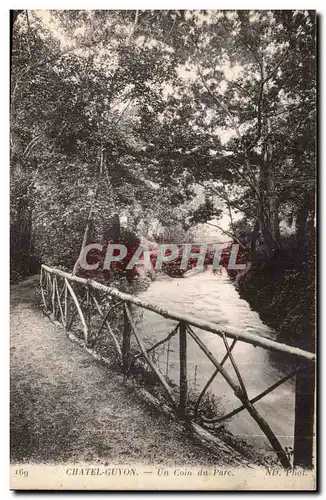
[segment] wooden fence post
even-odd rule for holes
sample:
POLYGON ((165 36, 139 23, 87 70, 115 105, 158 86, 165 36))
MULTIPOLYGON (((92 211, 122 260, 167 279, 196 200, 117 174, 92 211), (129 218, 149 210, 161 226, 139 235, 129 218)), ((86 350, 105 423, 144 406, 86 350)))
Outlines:
POLYGON ((314 418, 314 398, 315 376, 315 366, 312 362, 306 370, 298 373, 296 379, 295 413, 295 428, 294 451, 294 466, 309 468, 313 468, 313 446, 314 438, 313 434, 314 418))
POLYGON ((180 390, 179 411, 179 415, 182 419, 186 417, 187 399, 188 386, 187 379, 187 337, 186 322, 180 322, 179 327, 179 348, 180 370, 180 390))
POLYGON ((129 368, 130 349, 131 331, 131 326, 128 317, 127 310, 125 309, 129 306, 126 304, 124 304, 124 320, 123 337, 122 354, 122 358, 123 370, 125 374, 128 372, 129 368))
POLYGON ((55 304, 56 286, 56 277, 57 276, 53 275, 52 284, 52 290, 51 288, 52 294, 52 312, 53 318, 55 321, 56 317, 56 309, 55 304))
POLYGON ((88 335, 88 339, 89 341, 92 333, 91 330, 91 294, 90 289, 91 288, 87 287, 87 321, 88 335))
POLYGON ((51 309, 51 297, 52 299, 51 292, 52 289, 51 284, 51 280, 50 273, 48 273, 46 274, 47 280, 46 288, 47 296, 47 309, 50 313, 51 309))
POLYGON ((68 307, 68 291, 66 283, 66 278, 64 281, 64 325, 65 331, 68 331, 69 328, 68 323, 69 314, 68 307))

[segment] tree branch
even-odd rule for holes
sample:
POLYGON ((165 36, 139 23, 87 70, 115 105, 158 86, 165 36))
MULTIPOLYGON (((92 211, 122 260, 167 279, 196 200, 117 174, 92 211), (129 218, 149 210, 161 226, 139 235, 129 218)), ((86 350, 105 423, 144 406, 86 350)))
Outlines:
POLYGON ((228 203, 231 206, 237 210, 243 213, 247 216, 256 220, 258 220, 257 216, 251 212, 241 207, 234 201, 230 200, 226 192, 220 191, 218 189, 211 186, 207 186, 207 185, 203 183, 197 182, 197 184, 205 188, 210 190, 212 194, 214 194, 218 196, 228 203))
POLYGON ((208 86, 201 71, 200 70, 199 66, 197 66, 197 70, 203 85, 213 100, 216 105, 220 108, 223 109, 226 114, 229 118, 236 133, 237 136, 241 141, 242 137, 240 133, 239 128, 239 127, 235 120, 235 118, 224 103, 219 99, 217 97, 211 90, 208 86))
POLYGON ((129 35, 127 41, 127 46, 128 46, 134 33, 136 29, 137 24, 139 15, 139 10, 136 10, 134 22, 129 35))
POLYGON ((282 63, 285 58, 293 49, 288 48, 282 55, 279 60, 269 74, 269 75, 266 76, 263 83, 265 84, 265 83, 271 79, 278 69, 282 63))
POLYGON ((245 249, 246 248, 236 236, 230 232, 224 229, 220 226, 219 225, 208 222, 205 223, 216 228, 217 228, 227 235, 229 236, 239 243, 240 246, 245 249))

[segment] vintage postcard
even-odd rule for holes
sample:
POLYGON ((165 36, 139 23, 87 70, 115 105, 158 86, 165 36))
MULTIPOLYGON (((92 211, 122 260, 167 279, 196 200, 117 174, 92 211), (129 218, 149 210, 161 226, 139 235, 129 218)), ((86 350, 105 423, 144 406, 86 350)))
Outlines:
POLYGON ((11 490, 316 490, 315 317, 316 93, 316 11, 294 10, 12 10, 11 15, 11 200, 10 462, 11 490))

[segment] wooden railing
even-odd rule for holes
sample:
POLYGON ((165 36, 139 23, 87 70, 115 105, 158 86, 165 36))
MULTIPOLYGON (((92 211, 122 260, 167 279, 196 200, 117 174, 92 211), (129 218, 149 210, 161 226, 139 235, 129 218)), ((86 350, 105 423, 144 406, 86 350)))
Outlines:
POLYGON ((313 353, 233 328, 220 330, 217 324, 189 315, 166 310, 161 307, 97 282, 72 275, 61 270, 42 265, 40 280, 40 287, 44 311, 50 314, 63 325, 68 335, 79 317, 83 336, 79 340, 86 348, 105 362, 110 362, 96 350, 97 343, 103 342, 103 332, 106 331, 105 342, 113 347, 126 376, 131 366, 141 360, 155 376, 165 395, 168 406, 180 419, 186 422, 200 421, 203 425, 221 423, 242 411, 246 410, 258 425, 273 448, 281 465, 286 469, 292 467, 290 456, 283 448, 270 426, 253 405, 292 377, 296 377, 295 429, 293 465, 311 468, 313 460, 313 440, 315 357, 313 353), (237 342, 244 342, 268 350, 292 356, 294 370, 253 398, 249 398, 245 384, 233 354, 233 350, 237 342), (203 388, 191 410, 188 406, 187 337, 191 337, 215 368, 214 372, 203 388), (201 405, 204 396, 213 381, 218 374, 222 376, 239 400, 241 404, 226 415, 207 418, 201 412, 201 405), (145 309, 177 322, 171 332, 161 340, 149 346, 145 345, 141 335, 134 322, 131 306, 145 309), (153 354, 158 347, 168 342, 175 336, 179 336, 179 382, 177 390, 157 366, 153 354), (220 362, 212 354, 194 328, 211 332, 222 338, 226 353, 220 362), (121 335, 113 330, 109 320, 113 312, 122 308, 123 312, 122 316, 121 335), (235 374, 235 379, 230 375, 224 366, 229 359, 235 374), (131 339, 136 340, 137 350, 131 348, 131 339), (231 345, 227 339, 232 339, 231 345))

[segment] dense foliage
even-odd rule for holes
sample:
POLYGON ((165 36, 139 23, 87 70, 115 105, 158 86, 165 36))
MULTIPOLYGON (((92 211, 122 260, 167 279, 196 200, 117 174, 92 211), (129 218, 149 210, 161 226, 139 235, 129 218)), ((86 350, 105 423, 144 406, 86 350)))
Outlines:
POLYGON ((253 266, 237 284, 245 297, 288 337, 304 316, 306 325, 300 339, 312 326, 313 274, 313 237, 315 194, 315 100, 316 74, 315 65, 316 21, 313 11, 58 11, 17 11, 13 28, 11 92, 11 249, 13 278, 35 271, 41 261, 77 271, 76 263, 81 247, 88 241, 115 240, 113 221, 126 217, 128 234, 134 238, 151 236, 158 241, 190 241, 192 231, 198 223, 217 222, 227 210, 231 221, 226 233, 244 245, 253 266), (164 227, 164 237, 154 231, 157 226, 164 227))

